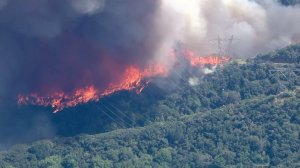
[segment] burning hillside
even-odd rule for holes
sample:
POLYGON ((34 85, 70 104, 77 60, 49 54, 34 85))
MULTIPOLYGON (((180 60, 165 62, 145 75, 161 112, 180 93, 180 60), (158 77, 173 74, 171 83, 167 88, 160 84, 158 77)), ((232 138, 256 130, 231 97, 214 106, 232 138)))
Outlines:
MULTIPOLYGON (((104 103, 103 97, 111 95, 122 90, 140 93, 149 83, 156 84, 164 93, 184 86, 197 86, 202 84, 201 76, 213 73, 216 66, 226 63, 229 59, 226 55, 234 56, 247 59, 261 53, 265 53, 300 41, 300 25, 298 21, 300 16, 300 6, 283 6, 275 0, 127 0, 0 0, 0 124, 0 141, 12 142, 17 139, 30 139, 56 133, 51 129, 57 125, 45 122, 69 113, 63 109, 75 107, 80 104, 99 101, 98 106, 104 103), (51 108, 55 113, 64 110, 64 113, 53 116, 46 112, 51 108), (176 45, 179 41, 187 47, 179 51, 176 45), (32 108, 40 105, 43 108, 32 108)), ((75 108, 93 113, 95 108, 88 106, 75 108)), ((112 97, 112 104, 117 103, 118 97, 112 97)), ((68 121, 67 117, 58 119, 62 122, 68 121)), ((79 117, 71 116, 76 124, 79 117)), ((137 104, 134 99, 126 103, 137 104)), ((153 100, 160 98, 154 95, 153 100)), ((99 122, 110 122, 104 119, 99 122)), ((144 99, 152 100, 151 96, 144 99)), ((144 93, 148 95, 148 88, 144 93)))
POLYGON ((105 89, 97 89, 94 85, 83 88, 80 88, 69 94, 62 92, 55 92, 46 97, 40 96, 35 93, 28 95, 30 96, 25 96, 19 95, 18 99, 18 103, 22 105, 23 104, 29 104, 43 106, 50 106, 54 109, 54 113, 60 111, 66 107, 73 107, 79 104, 86 103, 90 101, 98 101, 101 97, 110 95, 118 91, 123 90, 129 90, 136 89, 137 93, 141 92, 147 83, 147 80, 155 76, 164 76, 168 73, 166 68, 158 66, 151 66, 146 69, 142 70, 134 66, 129 66, 123 73, 118 81, 110 83, 105 89))
MULTIPOLYGON (((186 63, 190 65, 181 67, 203 68, 205 64, 215 66, 229 61, 229 57, 221 57, 213 55, 202 57, 215 52, 216 46, 208 45, 210 41, 219 36, 235 35, 242 40, 233 49, 232 54, 245 56, 254 55, 258 52, 264 52, 289 43, 299 38, 299 24, 292 21, 299 16, 298 8, 279 6, 276 2, 268 4, 245 0, 234 1, 230 0, 213 1, 209 0, 137 0, 127 1, 113 0, 109 1, 103 0, 30 0, 26 1, 6 1, 0 5, 0 26, 2 27, 0 43, 1 70, 0 97, 7 97, 11 94, 13 98, 18 97, 18 102, 22 105, 26 104, 50 106, 57 112, 66 107, 71 107, 91 101, 99 101, 101 97, 109 95, 121 90, 131 90, 136 89, 139 93, 149 81, 158 76, 168 76, 172 70, 178 68, 172 65, 186 63), (201 53, 201 57, 188 50, 182 52, 183 58, 169 59, 170 50, 177 41, 181 41, 191 48, 201 53), (225 9, 217 12, 210 12, 216 9, 225 9), (282 31, 288 27, 289 31, 282 31), (287 27, 283 25, 291 25, 287 27)), ((226 45, 219 39, 218 43, 226 45)))
POLYGON ((229 56, 222 56, 214 55, 202 57, 200 56, 196 56, 195 53, 190 50, 186 50, 184 56, 185 54, 186 59, 189 61, 191 66, 196 67, 204 67, 206 65, 210 65, 214 66, 221 65, 231 60, 229 56))
MULTIPOLYGON (((55 92, 50 94, 46 96, 42 96, 36 93, 32 93, 28 95, 18 95, 18 104, 21 105, 51 106, 54 110, 54 112, 58 112, 62 110, 67 107, 73 107, 79 104, 87 103, 91 101, 99 101, 101 97, 107 96, 119 91, 124 90, 136 90, 137 93, 140 93, 151 80, 152 78, 159 77, 167 77, 172 68, 170 68, 165 65, 157 63, 157 64, 150 65, 143 69, 131 65, 127 67, 121 75, 119 75, 119 79, 112 82, 108 84, 106 88, 98 88, 97 86, 93 85, 82 88, 79 88, 74 91, 70 93, 62 92, 55 92)), ((231 59, 228 57, 222 57, 214 56, 200 57, 190 50, 186 50, 183 55, 191 67, 202 68, 206 65, 210 65, 215 66, 223 64, 231 59)), ((178 56, 174 57, 177 58, 178 56)))

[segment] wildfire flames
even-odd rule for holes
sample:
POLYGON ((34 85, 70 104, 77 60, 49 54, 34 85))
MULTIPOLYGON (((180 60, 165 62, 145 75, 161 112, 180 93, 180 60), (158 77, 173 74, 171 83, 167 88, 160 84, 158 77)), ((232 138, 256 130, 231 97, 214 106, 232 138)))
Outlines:
POLYGON ((221 65, 229 61, 230 61, 230 57, 226 56, 220 56, 214 55, 202 57, 196 56, 195 53, 189 50, 186 50, 184 53, 184 54, 186 58, 190 63, 191 66, 196 67, 203 67, 205 65, 213 65, 211 66, 221 65))
POLYGON ((147 80, 152 77, 157 76, 166 76, 168 72, 167 68, 157 65, 153 66, 150 66, 146 69, 142 71, 134 66, 129 66, 125 71, 122 77, 118 83, 111 83, 107 89, 101 91, 95 88, 95 86, 91 86, 81 89, 76 90, 73 94, 66 94, 62 92, 58 93, 54 93, 54 94, 48 97, 42 97, 36 94, 32 94, 28 96, 19 95, 18 100, 18 104, 28 104, 46 106, 51 106, 54 110, 55 113, 60 111, 67 107, 74 107, 74 106, 92 101, 99 101, 100 97, 108 96, 118 91, 123 90, 129 90, 136 89, 137 93, 140 93, 145 87, 148 82, 147 80))
POLYGON ((18 104, 29 104, 41 106, 50 106, 54 109, 54 113, 58 112, 62 110, 66 107, 73 107, 79 104, 88 103, 86 102, 93 101, 97 101, 99 100, 98 91, 94 86, 92 86, 85 88, 76 90, 74 94, 70 95, 66 94, 62 92, 58 92, 54 93, 48 97, 44 97, 40 96, 37 94, 31 94, 28 96, 19 95, 18 100, 18 104))
MULTIPOLYGON (((169 73, 169 68, 161 64, 153 64, 144 69, 141 69, 136 66, 131 65, 126 68, 120 79, 116 82, 110 83, 107 88, 101 90, 92 85, 85 88, 79 88, 74 92, 69 94, 62 92, 57 92, 50 95, 46 97, 41 96, 35 93, 28 95, 18 95, 18 105, 34 105, 43 106, 47 107, 50 106, 54 109, 54 113, 58 112, 62 110, 67 107, 73 107, 79 104, 87 103, 93 101, 99 101, 101 97, 107 96, 119 91, 124 90, 131 90, 135 89, 137 93, 141 92, 153 77, 159 77, 157 76, 166 77, 169 73)), ((190 64, 193 67, 202 67, 206 65, 210 65, 214 66, 226 63, 231 59, 228 57, 220 57, 216 56, 200 57, 196 56, 194 52, 188 50, 183 53, 185 58, 190 64)))

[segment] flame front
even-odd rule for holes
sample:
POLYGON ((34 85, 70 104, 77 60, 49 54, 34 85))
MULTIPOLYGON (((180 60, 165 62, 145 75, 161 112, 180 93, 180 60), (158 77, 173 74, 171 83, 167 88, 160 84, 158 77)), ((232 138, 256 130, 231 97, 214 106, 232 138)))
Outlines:
MULTIPOLYGON (((118 80, 109 84, 107 88, 101 90, 96 87, 92 85, 84 88, 80 88, 73 92, 68 94, 63 92, 57 92, 50 95, 46 97, 41 96, 35 93, 28 95, 19 95, 18 100, 18 105, 35 105, 48 107, 50 106, 54 109, 54 113, 58 112, 68 107, 75 107, 75 106, 93 101, 99 101, 101 98, 122 90, 131 90, 135 89, 137 93, 141 92, 153 77, 158 77, 156 76, 164 77, 168 76, 169 72, 169 68, 165 65, 161 64, 153 64, 141 70, 138 66, 131 65, 126 68, 124 72, 118 80)), ((226 63, 231 59, 228 57, 222 57, 214 56, 200 57, 190 50, 186 50, 179 55, 182 56, 189 62, 190 66, 195 67, 203 67, 206 65, 210 65, 214 66, 226 63)), ((170 54, 170 57, 175 58, 174 55, 170 54)))
POLYGON ((158 65, 153 66, 149 66, 149 67, 142 71, 138 68, 134 66, 129 66, 125 71, 119 83, 113 83, 100 95, 102 96, 106 96, 114 93, 121 90, 128 90, 137 89, 137 93, 140 93, 148 82, 143 83, 143 79, 148 80, 153 77, 158 76, 166 76, 168 73, 168 69, 161 65, 156 64, 158 65))
POLYGON ((90 86, 85 88, 76 90, 74 94, 69 95, 62 92, 58 93, 54 93, 48 97, 44 97, 40 96, 37 94, 31 94, 28 96, 19 95, 18 102, 18 104, 29 104, 43 106, 51 106, 54 110, 55 113, 60 111, 64 109, 66 107, 74 107, 74 106, 92 101, 97 101, 99 100, 98 91, 94 86, 90 86))
POLYGON ((37 94, 31 94, 26 96, 22 95, 19 95, 18 100, 18 104, 24 104, 28 105, 28 104, 48 107, 49 105, 54 109, 54 113, 58 112, 62 110, 67 107, 74 107, 79 104, 83 104, 92 101, 98 101, 102 97, 107 96, 119 91, 124 90, 131 90, 136 89, 137 93, 142 92, 149 79, 155 76, 167 76, 168 72, 167 68, 159 65, 151 66, 142 71, 135 66, 129 66, 125 71, 121 78, 118 82, 109 84, 108 88, 101 91, 94 86, 90 86, 85 88, 76 90, 73 94, 68 94, 61 92, 54 93, 47 97, 40 96, 37 94))
POLYGON ((202 67, 206 65, 213 65, 211 66, 221 65, 229 61, 230 61, 230 57, 226 56, 220 56, 214 55, 202 57, 194 55, 196 54, 190 50, 186 50, 184 53, 184 54, 186 58, 189 62, 191 66, 196 67, 202 67))

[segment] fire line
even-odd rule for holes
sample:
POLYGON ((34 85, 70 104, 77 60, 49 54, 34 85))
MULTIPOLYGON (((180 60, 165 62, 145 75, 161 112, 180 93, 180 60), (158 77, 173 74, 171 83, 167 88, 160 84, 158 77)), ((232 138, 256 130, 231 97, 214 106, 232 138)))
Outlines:
MULTIPOLYGON (((136 66, 132 65, 127 67, 121 77, 117 82, 110 83, 107 88, 101 90, 92 85, 86 87, 77 89, 74 93, 69 94, 62 92, 57 92, 50 95, 46 97, 41 96, 35 93, 27 95, 18 95, 18 105, 32 105, 48 107, 52 107, 55 113, 61 111, 65 108, 72 107, 93 101, 99 101, 103 97, 108 96, 122 90, 136 90, 137 93, 141 93, 148 83, 155 77, 164 77, 168 76, 170 69, 165 66, 161 64, 153 64, 144 69, 141 69, 136 66)), ((196 56, 194 52, 190 50, 185 50, 182 54, 189 63, 191 67, 196 67, 202 68, 206 65, 210 65, 215 66, 224 64, 230 60, 230 57, 223 56, 221 57, 215 56, 215 55, 203 57, 196 56)))

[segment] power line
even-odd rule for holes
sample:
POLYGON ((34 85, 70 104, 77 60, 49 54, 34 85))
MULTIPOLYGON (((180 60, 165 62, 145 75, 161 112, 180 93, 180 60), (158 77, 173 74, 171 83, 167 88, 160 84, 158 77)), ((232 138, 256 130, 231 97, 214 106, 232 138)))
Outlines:
POLYGON ((113 121, 122 128, 126 128, 121 124, 115 119, 110 115, 108 114, 110 113, 108 113, 104 110, 99 107, 96 103, 93 103, 93 104, 96 108, 98 110, 102 112, 106 115, 113 121))
POLYGON ((108 106, 109 105, 121 114, 122 114, 124 118, 125 118, 131 122, 135 125, 135 121, 130 118, 123 112, 117 107, 116 106, 111 104, 107 101, 108 106))
POLYGON ((276 68, 268 71, 271 73, 274 73, 280 75, 278 76, 283 76, 285 79, 287 84, 282 84, 284 83, 280 80, 278 81, 281 87, 284 87, 282 88, 287 89, 287 85, 291 79, 291 75, 295 73, 296 72, 300 72, 300 68, 276 68))
POLYGON ((130 123, 128 123, 124 120, 117 114, 112 110, 102 103, 103 107, 107 109, 109 111, 115 116, 122 122, 123 122, 123 123, 126 127, 130 127, 131 126, 130 123))

